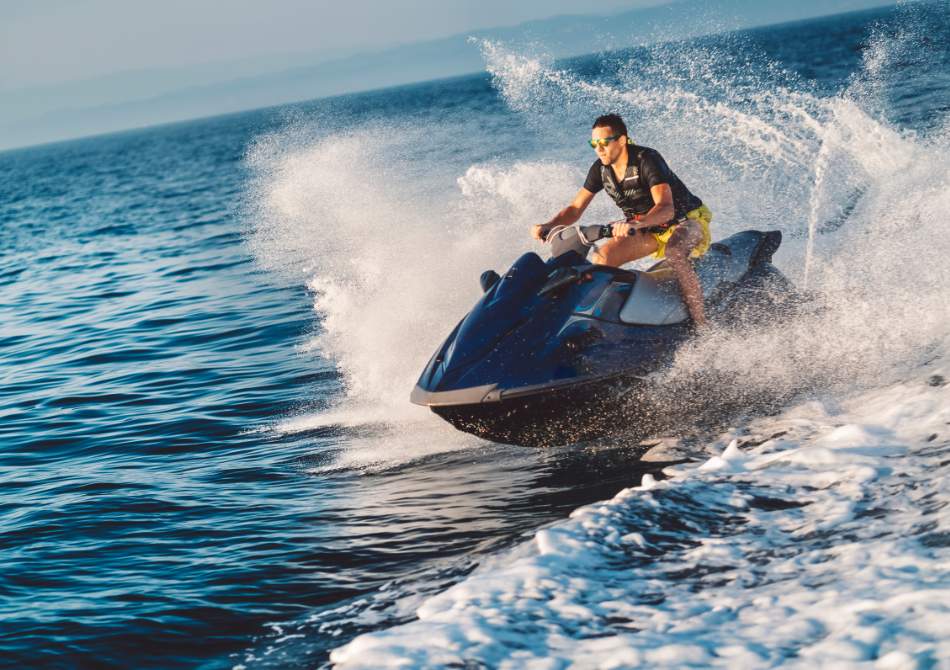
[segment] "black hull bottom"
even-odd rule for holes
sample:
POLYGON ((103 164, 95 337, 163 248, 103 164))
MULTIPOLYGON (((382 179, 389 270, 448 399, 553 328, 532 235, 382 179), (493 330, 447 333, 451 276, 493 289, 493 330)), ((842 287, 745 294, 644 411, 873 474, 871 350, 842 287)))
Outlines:
POLYGON ((433 411, 458 429, 492 441, 522 446, 538 447, 555 446, 587 441, 619 433, 645 436, 656 427, 644 421, 643 405, 640 398, 644 383, 640 379, 614 378, 492 402, 485 402, 463 405, 431 406, 433 411), (632 407, 638 408, 637 412, 630 411, 632 407))

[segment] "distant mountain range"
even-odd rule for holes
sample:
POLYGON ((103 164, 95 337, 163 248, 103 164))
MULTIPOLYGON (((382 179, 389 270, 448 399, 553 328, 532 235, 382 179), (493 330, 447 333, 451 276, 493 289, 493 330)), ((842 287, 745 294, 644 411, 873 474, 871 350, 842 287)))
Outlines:
POLYGON ((469 37, 499 41, 516 48, 543 49, 548 55, 559 58, 805 18, 896 4, 885 0, 798 0, 793 3, 775 3, 758 0, 677 0, 668 4, 609 15, 572 15, 532 21, 512 27, 483 30, 367 53, 328 52, 300 55, 301 66, 286 68, 287 56, 252 62, 205 65, 187 69, 118 74, 95 80, 27 90, 0 93, 5 101, 0 108, 0 149, 170 122, 470 73, 484 70, 482 56, 469 37))

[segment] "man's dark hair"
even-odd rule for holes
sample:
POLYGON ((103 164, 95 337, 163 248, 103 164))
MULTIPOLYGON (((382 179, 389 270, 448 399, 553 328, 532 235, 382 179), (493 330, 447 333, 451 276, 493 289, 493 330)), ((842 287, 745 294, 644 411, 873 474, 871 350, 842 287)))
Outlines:
POLYGON ((628 136, 627 128, 624 121, 619 115, 613 113, 609 113, 596 118, 591 128, 604 127, 611 128, 612 134, 628 136))

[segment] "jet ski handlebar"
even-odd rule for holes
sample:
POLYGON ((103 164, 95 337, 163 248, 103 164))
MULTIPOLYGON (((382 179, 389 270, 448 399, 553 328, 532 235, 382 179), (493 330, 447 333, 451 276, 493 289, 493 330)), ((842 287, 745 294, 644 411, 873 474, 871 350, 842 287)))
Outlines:
POLYGON ((542 234, 542 241, 549 242, 552 234, 556 235, 567 228, 576 228, 580 233, 581 238, 590 243, 600 239, 608 239, 613 237, 613 224, 628 223, 633 225, 627 236, 633 236, 639 233, 663 233, 676 221, 671 222, 665 226, 659 226, 655 225, 649 226, 633 220, 617 220, 604 224, 570 227, 556 227, 542 234))
POLYGON ((601 225, 581 226, 580 228, 584 237, 591 241, 595 241, 599 239, 608 239, 614 237, 613 228, 613 224, 627 223, 631 223, 633 226, 626 236, 633 236, 639 233, 661 233, 666 231, 669 226, 646 225, 638 222, 623 220, 618 220, 601 225))
POLYGON ((574 251, 585 256, 590 248, 596 241, 614 237, 613 226, 617 223, 632 223, 629 235, 634 235, 638 232, 648 233, 665 231, 669 226, 649 226, 643 223, 623 220, 600 225, 576 226, 564 226, 552 228, 545 237, 545 241, 551 244, 553 257, 557 257, 568 251, 574 251))
POLYGON ((632 226, 627 236, 632 236, 638 233, 661 233, 666 231, 671 226, 677 223, 676 219, 671 220, 665 225, 648 225, 645 223, 631 218, 626 220, 620 220, 612 221, 600 227, 605 232, 600 237, 607 238, 613 237, 613 233, 612 228, 614 224, 621 224, 626 223, 632 226))

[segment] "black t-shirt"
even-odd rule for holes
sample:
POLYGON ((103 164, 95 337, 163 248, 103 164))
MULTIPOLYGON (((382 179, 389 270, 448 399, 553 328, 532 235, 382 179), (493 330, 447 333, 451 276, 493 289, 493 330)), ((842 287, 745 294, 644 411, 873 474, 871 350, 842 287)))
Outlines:
POLYGON ((618 183, 611 167, 603 165, 599 159, 591 166, 583 187, 593 194, 604 189, 622 210, 627 218, 647 213, 655 204, 650 189, 657 185, 668 184, 671 188, 675 213, 674 218, 680 219, 688 212, 702 205, 702 201, 690 192, 679 178, 674 174, 660 154, 654 149, 628 144, 628 165, 622 183, 618 183))

